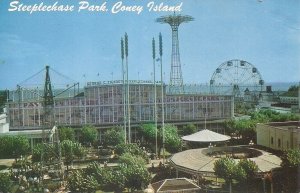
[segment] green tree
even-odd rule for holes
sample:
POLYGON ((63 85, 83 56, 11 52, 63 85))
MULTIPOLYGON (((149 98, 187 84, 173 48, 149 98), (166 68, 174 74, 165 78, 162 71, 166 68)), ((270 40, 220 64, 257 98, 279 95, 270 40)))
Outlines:
POLYGON ((115 169, 113 169, 109 167, 100 167, 102 166, 98 163, 94 162, 88 166, 86 171, 86 175, 90 175, 94 177, 97 181, 100 187, 103 191, 111 191, 120 192, 124 189, 125 185, 125 180, 126 180, 124 175, 121 171, 119 167, 118 167, 115 169))
POLYGON ((181 146, 181 140, 178 134, 177 127, 173 125, 168 124, 166 125, 165 126, 165 146, 167 150, 168 151, 172 153, 178 152, 180 150, 181 146))
POLYGON ((239 175, 236 170, 236 164, 234 160, 234 159, 227 157, 223 158, 218 159, 220 160, 215 161, 214 165, 214 169, 215 173, 218 177, 223 178, 230 187, 230 192, 232 192, 231 184, 233 179, 239 175))
POLYGON ((13 147, 14 151, 13 149, 14 157, 16 158, 20 158, 18 157, 23 156, 29 153, 30 147, 29 140, 24 136, 18 136, 14 138, 13 145, 13 147))
POLYGON ((153 151, 155 151, 156 145, 156 131, 157 133, 157 140, 158 150, 158 154, 159 156, 162 148, 162 144, 161 129, 156 130, 155 124, 151 123, 147 123, 149 124, 142 124, 139 129, 146 143, 151 145, 152 152, 153 151))
POLYGON ((23 156, 28 154, 30 149, 30 147, 29 142, 27 138, 23 136, 4 136, 0 137, 0 158, 13 158, 17 159, 18 158, 22 155, 23 156))
POLYGON ((96 191, 99 187, 99 185, 97 181, 94 177, 90 175, 86 175, 86 173, 82 170, 73 170, 69 175, 67 179, 67 187, 70 191, 78 193, 91 193, 96 191))
POLYGON ((256 122, 252 120, 230 120, 224 122, 224 125, 228 134, 236 133, 237 135, 241 135, 242 137, 241 141, 242 141, 243 144, 247 144, 251 141, 249 140, 256 140, 256 122))
POLYGON ((297 192, 297 190, 299 182, 299 178, 300 158, 300 150, 298 149, 290 149, 286 151, 285 151, 281 158, 282 158, 282 164, 283 172, 282 176, 285 176, 285 178, 280 180, 282 184, 283 182, 284 192, 297 192))
POLYGON ((98 163, 95 162, 90 164, 85 171, 76 172, 72 172, 72 174, 68 180, 68 186, 71 191, 84 191, 88 188, 84 187, 87 185, 82 185, 81 181, 88 176, 97 182, 98 186, 101 190, 111 192, 111 191, 120 192, 126 187, 132 190, 138 190, 143 188, 149 184, 151 176, 147 169, 145 160, 142 157, 133 155, 129 153, 125 153, 120 156, 118 167, 113 168, 107 167, 103 167, 98 163))
POLYGON ((223 158, 218 159, 220 160, 215 161, 214 165, 214 169, 215 173, 218 177, 222 178, 227 182, 231 181, 234 178, 235 174, 236 164, 234 160, 234 159, 227 157, 223 158))
POLYGON ((73 128, 67 127, 63 127, 59 129, 59 137, 60 141, 68 140, 75 141, 75 132, 73 128))
POLYGON ((236 165, 234 170, 233 179, 237 180, 238 182, 245 183, 247 180, 247 174, 245 170, 239 165, 236 165))
POLYGON ((51 163, 58 155, 58 147, 53 144, 38 144, 33 148, 32 161, 35 162, 40 162, 43 156, 43 161, 49 163, 51 163))
POLYGON ((75 157, 80 158, 82 158, 85 154, 85 150, 81 145, 80 143, 75 142, 68 140, 63 140, 61 144, 62 156, 63 156, 65 161, 67 165, 67 168, 68 170, 68 166, 74 162, 75 157))
POLYGON ((258 170, 258 168, 257 164, 253 161, 249 159, 241 159, 238 163, 235 170, 235 175, 234 179, 241 183, 244 183, 244 187, 245 185, 247 190, 246 192, 248 192, 248 190, 251 186, 251 185, 255 178, 255 174, 258 170))
POLYGON ((156 134, 156 129, 155 124, 150 123, 148 124, 142 124, 140 127, 141 133, 142 131, 143 136, 147 142, 152 143, 153 143, 154 140, 155 142, 156 134))
POLYGON ((3 158, 11 158, 15 157, 13 156, 14 152, 13 154, 14 148, 13 144, 14 142, 14 137, 10 136, 2 136, 4 137, 0 137, 0 157, 3 158))
POLYGON ((189 124, 184 126, 183 127, 181 133, 181 135, 186 136, 184 135, 189 135, 195 133, 197 130, 196 126, 193 124, 189 124))
POLYGON ((115 170, 107 167, 106 169, 105 167, 105 183, 104 190, 110 190, 116 192, 123 192, 121 191, 125 188, 126 178, 124 174, 125 173, 121 171, 123 170, 119 167, 116 169, 115 170))
POLYGON ((300 86, 294 85, 293 85, 289 87, 288 92, 297 91, 298 91, 299 87, 300 86))
POLYGON ((6 173, 0 173, 0 192, 7 193, 11 191, 12 183, 12 181, 10 179, 10 175, 6 173))
POLYGON ((290 149, 286 151, 285 151, 282 157, 282 166, 285 167, 296 168, 300 167, 300 150, 298 149, 290 149))
POLYGON ((132 155, 142 157, 146 162, 149 158, 146 152, 137 145, 135 144, 120 144, 118 145, 117 145, 115 149, 115 153, 119 155, 123 155, 124 153, 128 153, 132 155))
POLYGON ((40 162, 41 160, 41 156, 43 149, 43 144, 38 144, 34 146, 32 156, 32 162, 40 162))
POLYGON ((231 188, 231 184, 233 179, 241 183, 245 183, 248 185, 249 182, 255 178, 255 174, 258 170, 258 166, 257 165, 254 161, 245 159, 240 160, 237 165, 234 159, 227 157, 226 158, 222 158, 218 160, 214 163, 214 170, 216 175, 221 178, 225 179, 226 183, 230 185, 230 191, 232 191, 231 188))
POLYGON ((81 142, 87 144, 91 144, 95 142, 97 138, 98 133, 95 127, 91 126, 84 126, 81 130, 81 142))
POLYGON ((126 153, 120 157, 120 164, 119 168, 121 173, 125 176, 126 182, 125 180, 125 185, 126 187, 131 189, 132 190, 139 190, 144 188, 149 184, 151 177, 151 176, 147 169, 145 161, 141 157, 130 155, 132 154, 126 153))
POLYGON ((258 168, 259 169, 257 164, 253 161, 249 159, 241 159, 238 164, 238 166, 244 170, 246 174, 246 178, 249 182, 249 180, 253 180, 255 177, 256 172, 258 172, 258 168))
POLYGON ((291 113, 281 113, 271 110, 259 110, 261 111, 251 113, 250 116, 251 116, 251 120, 257 123, 274 122, 294 121, 298 121, 300 118, 300 117, 295 114, 291 113))
POLYGON ((119 144, 124 144, 125 142, 124 132, 123 132, 122 128, 118 127, 114 127, 114 128, 107 130, 104 134, 104 144, 106 145, 115 146, 119 144))
MULTIPOLYGON (((178 134, 178 132, 177 127, 172 125, 166 124, 164 130, 165 144, 165 148, 170 152, 176 152, 180 149, 181 145, 181 140, 178 134)), ((154 124, 145 124, 140 127, 141 131, 147 142, 153 144, 151 145, 155 145, 156 129, 154 124)), ((163 142, 162 144, 163 138, 162 128, 161 127, 158 131, 158 143, 159 149, 158 153, 160 153, 162 148, 163 142)))
POLYGON ((130 153, 125 153, 121 155, 119 159, 119 163, 125 164, 128 165, 144 165, 144 166, 146 165, 146 161, 141 157, 139 156, 133 155, 130 153))

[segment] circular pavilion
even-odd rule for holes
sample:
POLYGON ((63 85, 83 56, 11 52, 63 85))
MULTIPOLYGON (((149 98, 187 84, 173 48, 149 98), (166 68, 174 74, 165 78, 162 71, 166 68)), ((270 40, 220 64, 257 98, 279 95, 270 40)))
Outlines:
POLYGON ((215 176, 213 168, 214 168, 214 162, 222 157, 230 155, 238 162, 240 156, 246 154, 252 156, 244 157, 253 161, 258 165, 259 169, 258 173, 263 174, 267 173, 276 168, 280 167, 282 160, 277 156, 271 153, 248 146, 226 146, 224 147, 216 147, 196 149, 192 149, 177 153, 172 156, 169 161, 171 166, 175 167, 177 176, 179 171, 187 173, 198 176, 215 176))
MULTIPOLYGON (((210 144, 208 148, 194 149, 187 150, 179 153, 174 154, 170 159, 170 163, 176 170, 177 176, 178 178, 178 171, 180 171, 194 175, 209 176, 215 176, 213 170, 215 161, 223 157, 231 156, 237 162, 242 158, 246 158, 251 160, 255 162, 258 166, 259 170, 258 174, 263 174, 267 173, 276 168, 280 167, 282 160, 277 156, 271 153, 258 149, 254 148, 252 145, 248 146, 233 146, 215 147, 210 144)), ((182 137, 185 141, 209 143, 227 141, 231 139, 231 136, 224 135, 205 129, 200 131, 193 134, 182 137)))

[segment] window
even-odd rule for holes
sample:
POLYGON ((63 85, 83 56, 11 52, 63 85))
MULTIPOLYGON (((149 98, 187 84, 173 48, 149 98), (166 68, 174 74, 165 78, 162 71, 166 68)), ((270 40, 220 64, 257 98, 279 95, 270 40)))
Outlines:
POLYGON ((281 141, 282 140, 278 139, 278 148, 282 147, 281 146, 281 141))
POLYGON ((271 139, 271 145, 273 145, 274 141, 272 136, 271 139))

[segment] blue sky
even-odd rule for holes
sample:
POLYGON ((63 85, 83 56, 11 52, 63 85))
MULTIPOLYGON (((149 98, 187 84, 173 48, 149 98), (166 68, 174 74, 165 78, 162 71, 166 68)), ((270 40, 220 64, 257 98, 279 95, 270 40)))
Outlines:
MULTIPOLYGON (((8 12, 10 0, 0 0, 0 89, 15 89, 16 85, 23 81, 48 65, 56 71, 81 83, 88 81, 111 80, 121 80, 120 40, 126 31, 129 37, 129 79, 151 80, 152 64, 151 42, 153 37, 157 39, 160 31, 163 36, 164 49, 163 64, 163 70, 165 74, 165 82, 169 80, 171 53, 171 30, 169 26, 154 22, 156 18, 165 15, 172 14, 172 12, 149 12, 146 7, 148 0, 123 0, 122 4, 143 6, 144 10, 139 14, 132 12, 124 12, 113 14, 109 11, 105 13, 99 12, 77 12, 78 2, 81 0, 58 0, 59 4, 75 6, 75 12, 35 12, 31 14, 24 12, 8 12)), ((182 10, 180 14, 192 15, 196 20, 180 26, 179 33, 181 60, 184 83, 208 83, 215 69, 224 62, 233 59, 239 59, 247 61, 257 67, 266 82, 282 82, 299 81, 300 73, 300 1, 295 0, 167 0, 156 0, 155 4, 163 3, 170 6, 182 3, 182 10)), ((20 0, 21 3, 28 4, 42 3, 52 5, 56 0, 20 0)), ((100 5, 106 1, 100 0, 89 0, 90 4, 100 5)), ((106 0, 108 9, 118 1, 114 0, 106 0)), ((37 77, 35 83, 42 84, 42 75, 38 81, 37 77)), ((53 79, 59 83, 60 80, 53 75, 53 79)))

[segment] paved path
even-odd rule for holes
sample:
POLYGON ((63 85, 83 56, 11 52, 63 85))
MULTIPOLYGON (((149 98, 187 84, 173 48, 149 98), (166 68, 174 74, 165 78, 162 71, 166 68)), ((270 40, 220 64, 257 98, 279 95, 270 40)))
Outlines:
POLYGON ((0 165, 5 165, 9 167, 11 167, 13 163, 15 160, 16 159, 0 159, 0 165))

